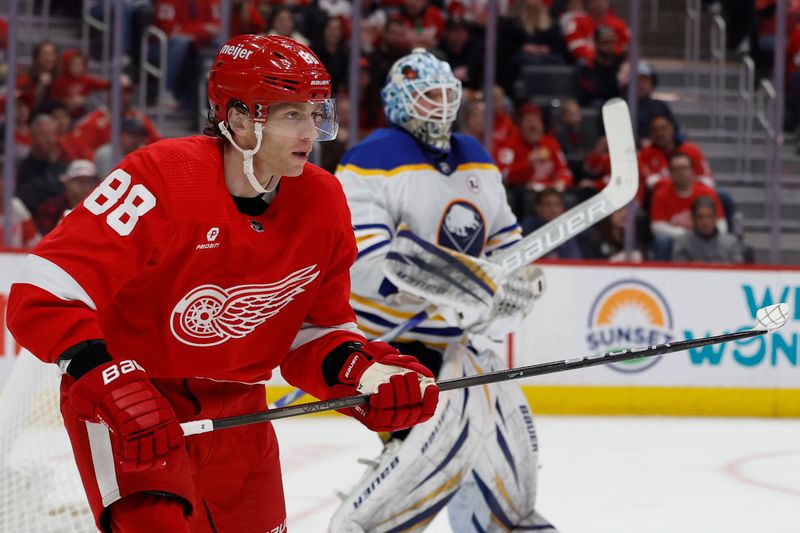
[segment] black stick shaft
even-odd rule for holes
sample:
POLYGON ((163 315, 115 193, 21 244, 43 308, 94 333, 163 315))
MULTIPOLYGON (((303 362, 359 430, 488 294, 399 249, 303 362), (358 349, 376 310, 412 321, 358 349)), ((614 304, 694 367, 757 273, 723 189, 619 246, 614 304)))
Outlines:
MULTIPOLYGON (((544 363, 483 374, 439 381, 436 385, 443 391, 505 381, 618 362, 645 357, 652 357, 699 347, 744 339, 765 334, 769 331, 765 329, 752 329, 745 331, 725 334, 698 339, 692 339, 657 345, 609 352, 572 359, 544 363)), ((369 395, 358 395, 294 406, 288 406, 251 414, 218 419, 212 421, 214 430, 240 426, 272 420, 350 407, 366 403, 369 395)))

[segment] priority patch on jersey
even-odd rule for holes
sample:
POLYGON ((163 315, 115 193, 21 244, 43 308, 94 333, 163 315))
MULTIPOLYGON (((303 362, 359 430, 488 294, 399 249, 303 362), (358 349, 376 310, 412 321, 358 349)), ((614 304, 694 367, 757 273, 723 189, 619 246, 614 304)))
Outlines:
POLYGON ((486 226, 484 218, 478 207, 465 199, 457 199, 448 204, 440 221, 437 237, 437 243, 442 246, 475 257, 480 257, 485 242, 486 234, 486 226))

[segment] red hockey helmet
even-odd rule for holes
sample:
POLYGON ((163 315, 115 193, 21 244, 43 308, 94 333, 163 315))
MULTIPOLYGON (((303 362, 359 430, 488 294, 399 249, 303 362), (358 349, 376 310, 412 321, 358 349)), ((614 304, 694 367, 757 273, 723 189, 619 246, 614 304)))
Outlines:
MULTIPOLYGON (((335 110, 331 98, 331 79, 323 64, 309 48, 289 38, 281 36, 241 35, 229 39, 218 52, 211 68, 208 85, 208 97, 215 122, 224 121, 230 105, 237 103, 243 104, 252 118, 257 121, 266 121, 269 104, 277 102, 318 102, 323 104, 325 122, 335 119, 335 110)), ((318 128, 322 137, 317 140, 325 140, 325 129, 336 126, 332 123, 329 127, 318 128)))

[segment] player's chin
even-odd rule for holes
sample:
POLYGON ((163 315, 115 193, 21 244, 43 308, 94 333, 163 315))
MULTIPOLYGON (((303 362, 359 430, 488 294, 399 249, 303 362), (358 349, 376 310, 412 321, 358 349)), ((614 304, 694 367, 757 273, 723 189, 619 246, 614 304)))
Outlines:
POLYGON ((310 152, 291 152, 287 168, 287 172, 282 175, 286 176, 298 176, 302 173, 309 156, 310 152))

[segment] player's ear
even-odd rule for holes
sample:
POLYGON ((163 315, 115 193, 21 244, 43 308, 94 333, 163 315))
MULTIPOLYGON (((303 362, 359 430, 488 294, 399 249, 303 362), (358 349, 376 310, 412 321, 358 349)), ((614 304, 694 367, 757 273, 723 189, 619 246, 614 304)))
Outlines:
POLYGON ((228 117, 227 117, 230 130, 235 134, 241 134, 247 131, 252 131, 252 124, 249 115, 244 111, 233 106, 228 112, 228 117))

